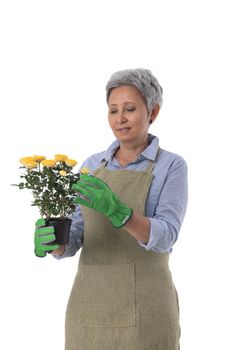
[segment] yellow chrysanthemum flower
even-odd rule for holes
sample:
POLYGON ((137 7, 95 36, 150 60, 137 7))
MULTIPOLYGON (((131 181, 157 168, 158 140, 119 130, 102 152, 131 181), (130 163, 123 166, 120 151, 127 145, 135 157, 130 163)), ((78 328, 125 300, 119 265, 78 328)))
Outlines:
POLYGON ((66 176, 67 174, 67 172, 63 170, 59 171, 59 172, 61 176, 66 176))
POLYGON ((39 165, 33 160, 26 160, 23 162, 22 163, 24 166, 25 167, 28 169, 32 169, 37 167, 39 165))
POLYGON ((40 163, 41 161, 46 159, 46 157, 44 156, 40 156, 36 155, 32 158, 37 162, 40 163))
POLYGON ((58 161, 65 161, 68 157, 68 156, 61 154, 55 154, 55 160, 58 161))
POLYGON ((26 162, 29 161, 34 161, 34 157, 29 156, 27 157, 23 157, 19 159, 19 161, 23 166, 26 160, 26 162))
POLYGON ((83 167, 82 169, 81 167, 80 173, 84 175, 88 175, 90 172, 90 171, 87 167, 83 167))
POLYGON ((56 160, 42 160, 41 164, 46 167, 55 167, 56 163, 56 160))
POLYGON ((78 162, 72 159, 66 159, 65 162, 66 165, 70 167, 74 167, 77 163, 78 162))

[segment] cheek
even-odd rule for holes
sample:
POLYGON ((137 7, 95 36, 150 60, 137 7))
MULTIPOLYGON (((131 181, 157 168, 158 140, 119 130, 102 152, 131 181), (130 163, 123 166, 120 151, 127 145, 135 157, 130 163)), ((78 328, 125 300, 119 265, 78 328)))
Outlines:
POLYGON ((108 123, 111 129, 113 128, 113 123, 112 118, 108 117, 108 123))
POLYGON ((141 114, 137 116, 137 119, 136 117, 134 121, 135 127, 138 127, 136 128, 141 129, 146 130, 144 129, 148 128, 149 124, 149 120, 147 115, 141 115, 141 114))

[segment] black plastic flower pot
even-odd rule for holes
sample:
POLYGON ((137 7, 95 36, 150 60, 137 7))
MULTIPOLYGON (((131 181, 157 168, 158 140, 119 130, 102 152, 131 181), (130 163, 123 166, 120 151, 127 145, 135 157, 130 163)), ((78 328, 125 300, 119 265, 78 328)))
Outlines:
POLYGON ((63 218, 59 217, 57 218, 50 218, 46 219, 46 226, 54 226, 56 239, 53 243, 54 244, 63 245, 67 244, 69 237, 70 228, 72 220, 68 218, 63 218))

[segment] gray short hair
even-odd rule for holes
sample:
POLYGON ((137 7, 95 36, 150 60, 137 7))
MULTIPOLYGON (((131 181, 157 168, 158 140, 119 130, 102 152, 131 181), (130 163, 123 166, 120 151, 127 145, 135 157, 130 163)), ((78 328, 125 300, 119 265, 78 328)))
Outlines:
POLYGON ((157 103, 161 108, 163 100, 162 96, 163 94, 163 90, 158 81, 153 75, 150 70, 139 68, 137 69, 130 69, 118 71, 112 75, 107 83, 106 88, 106 97, 108 102, 111 92, 114 88, 125 85, 130 85, 135 87, 140 92, 142 96, 145 100, 148 111, 151 112, 157 103))

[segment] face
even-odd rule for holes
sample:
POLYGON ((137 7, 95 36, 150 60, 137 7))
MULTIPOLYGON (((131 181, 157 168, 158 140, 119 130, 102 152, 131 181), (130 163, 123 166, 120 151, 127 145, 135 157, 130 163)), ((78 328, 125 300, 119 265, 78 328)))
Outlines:
POLYGON ((149 125, 149 117, 147 109, 145 102, 143 98, 139 92, 135 87, 126 85, 128 86, 121 86, 113 89, 109 97, 108 103, 109 109, 108 116, 108 120, 111 128, 116 138, 121 142, 129 142, 136 143, 144 142, 147 138, 149 125))

